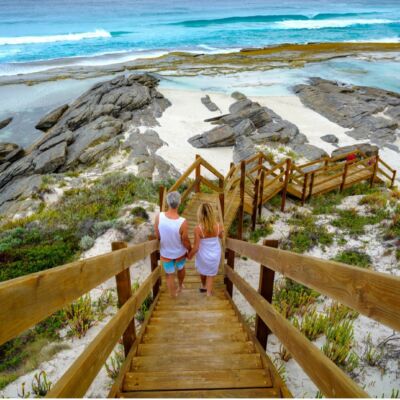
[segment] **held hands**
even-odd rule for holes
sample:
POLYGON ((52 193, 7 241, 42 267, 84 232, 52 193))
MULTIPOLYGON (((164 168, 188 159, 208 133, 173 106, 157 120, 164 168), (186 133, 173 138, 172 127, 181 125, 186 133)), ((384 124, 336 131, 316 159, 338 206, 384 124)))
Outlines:
POLYGON ((187 256, 188 260, 191 260, 193 257, 195 253, 192 248, 191 250, 187 252, 187 256))

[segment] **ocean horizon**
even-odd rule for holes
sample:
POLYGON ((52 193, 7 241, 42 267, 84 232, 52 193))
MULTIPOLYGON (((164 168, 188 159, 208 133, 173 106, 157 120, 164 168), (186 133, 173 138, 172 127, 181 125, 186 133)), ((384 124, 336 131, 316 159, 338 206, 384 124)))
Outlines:
POLYGON ((191 0, 166 3, 158 0, 144 1, 122 0, 111 3, 104 0, 89 1, 75 0, 64 1, 44 0, 39 2, 32 0, 3 0, 0 5, 0 76, 41 71, 58 66, 81 65, 109 65, 114 63, 158 56, 173 51, 181 51, 201 53, 218 53, 234 51, 248 47, 259 47, 289 43, 332 42, 387 42, 396 43, 400 41, 400 8, 397 1, 388 0, 377 3, 371 0, 346 1, 284 0, 277 4, 271 1, 254 0, 247 2, 222 0, 197 2, 191 0))

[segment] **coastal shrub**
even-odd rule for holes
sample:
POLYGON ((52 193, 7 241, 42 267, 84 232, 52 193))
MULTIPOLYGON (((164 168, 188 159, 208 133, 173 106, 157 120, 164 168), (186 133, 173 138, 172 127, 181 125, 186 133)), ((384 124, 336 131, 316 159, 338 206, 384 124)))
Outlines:
POLYGON ((383 356, 383 349, 379 349, 378 347, 374 346, 372 342, 371 336, 369 333, 366 339, 366 346, 363 355, 363 360, 370 366, 377 366, 381 363, 383 356))
POLYGON ((135 206, 131 211, 131 215, 135 217, 140 218, 145 221, 147 221, 149 220, 149 216, 147 212, 144 208, 140 206, 135 206))
POLYGON ((326 329, 327 324, 328 320, 326 316, 317 312, 314 308, 304 314, 300 323, 297 318, 293 321, 295 326, 311 341, 313 341, 323 334, 326 329))
POLYGON ((388 197, 387 193, 380 192, 376 192, 364 196, 364 197, 360 199, 359 204, 362 205, 367 205, 370 210, 373 211, 384 208, 386 207, 388 199, 388 197))
POLYGON ((333 235, 328 232, 325 226, 321 225, 317 225, 314 216, 308 213, 295 212, 289 221, 288 221, 292 228, 287 239, 284 243, 284 248, 299 253, 303 253, 311 249, 318 244, 325 246, 333 244, 333 235))
POLYGON ((105 311, 108 307, 115 306, 116 306, 117 302, 114 293, 115 292, 111 289, 105 289, 99 297, 94 303, 95 310, 99 320, 103 319, 105 315, 105 311))
POLYGON ((36 396, 37 397, 45 397, 50 389, 51 389, 52 383, 50 380, 49 382, 46 372, 42 370, 38 373, 35 374, 31 384, 32 390, 32 391, 36 396))
POLYGON ((62 311, 58 311, 30 329, 0 346, 0 389, 16 379, 20 376, 38 367, 44 361, 48 360, 57 352, 66 348, 67 346, 59 342, 59 330, 65 326, 65 315, 62 311), (50 348, 48 343, 56 341, 50 348))
POLYGON ((370 256, 364 252, 363 252, 359 250, 344 250, 336 255, 332 260, 340 262, 347 264, 364 268, 368 268, 371 266, 372 260, 370 256))
POLYGON ((275 289, 274 291, 273 300, 273 304, 275 307, 285 318, 290 319, 297 313, 301 315, 305 314, 316 301, 319 295, 318 293, 308 288, 289 279, 286 279, 284 285, 275 289))
POLYGON ((119 344, 117 350, 115 350, 113 354, 106 363, 105 366, 107 374, 111 379, 116 379, 119 373, 121 367, 124 360, 123 347, 119 344))
POLYGON ((93 309, 90 294, 83 296, 74 302, 65 309, 66 321, 70 328, 70 335, 75 336, 79 338, 83 337, 94 323, 95 321, 95 314, 93 309))
POLYGON ((19 227, 8 231, 0 232, 0 281, 14 278, 23 275, 44 270, 71 261, 78 248, 78 241, 73 232, 69 230, 54 229, 53 231, 44 229, 19 227))
POLYGON ((79 189, 72 189, 58 202, 27 218, 3 225, 0 229, 0 282, 9 279, 61 265, 73 260, 81 249, 79 245, 83 236, 87 235, 92 236, 94 231, 99 228, 98 224, 104 221, 112 221, 117 218, 120 210, 123 206, 138 200, 144 200, 156 202, 158 197, 156 186, 149 180, 137 177, 131 174, 113 173, 105 176, 87 187, 79 189))
POLYGON ((390 223, 386 229, 384 233, 384 237, 386 240, 395 239, 400 237, 400 206, 397 206, 392 215, 391 214, 391 219, 390 223))
POLYGON ((271 222, 268 220, 260 219, 257 224, 255 230, 250 233, 249 240, 254 243, 256 243, 263 237, 267 236, 273 232, 273 228, 271 222))
POLYGON ((331 325, 329 324, 325 332, 326 336, 326 342, 322 348, 323 353, 337 365, 343 367, 346 371, 351 372, 357 367, 359 362, 358 357, 352 350, 354 342, 354 334, 353 321, 349 320, 345 320, 339 323, 331 325))
POLYGON ((344 320, 348 319, 352 320, 358 317, 359 313, 344 305, 338 302, 333 301, 330 305, 331 306, 325 307, 325 312, 326 312, 328 320, 328 324, 333 325, 338 323, 344 320))
POLYGON ((370 187, 370 183, 366 181, 365 182, 361 182, 353 185, 343 190, 342 194, 346 197, 348 196, 363 195, 367 195, 382 191, 382 189, 386 187, 385 186, 384 184, 379 184, 381 185, 376 184, 372 187, 370 187))
POLYGON ((372 225, 380 223, 383 220, 389 218, 389 214, 385 209, 380 209, 373 214, 369 215, 361 215, 354 209, 347 210, 338 210, 338 218, 332 221, 332 225, 336 227, 346 231, 349 235, 359 235, 364 233, 366 225, 372 225))
POLYGON ((91 236, 87 235, 86 235, 82 237, 79 243, 79 247, 83 250, 85 251, 89 249, 94 246, 95 241, 91 236))
POLYGON ((30 398, 31 396, 31 392, 27 392, 25 388, 26 383, 24 382, 21 383, 21 388, 17 393, 18 398, 30 398))
POLYGON ((281 195, 277 194, 279 195, 276 195, 269 200, 267 204, 269 208, 276 209, 280 209, 281 205, 281 201, 282 201, 281 195))
POLYGON ((312 213, 315 215, 327 214, 331 214, 335 211, 337 206, 341 203, 344 197, 342 193, 333 191, 328 193, 321 195, 314 196, 310 199, 309 204, 312 209, 312 213))

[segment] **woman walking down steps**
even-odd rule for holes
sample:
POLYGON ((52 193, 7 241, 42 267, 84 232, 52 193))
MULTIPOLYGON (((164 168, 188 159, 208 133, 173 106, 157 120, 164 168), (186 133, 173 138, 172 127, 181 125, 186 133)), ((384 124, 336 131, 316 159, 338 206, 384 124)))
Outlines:
POLYGON ((189 254, 189 259, 196 255, 195 264, 201 278, 202 287, 200 288, 200 292, 207 292, 207 296, 212 296, 213 281, 218 272, 221 258, 221 249, 220 238, 222 238, 224 233, 223 228, 217 221, 212 205, 209 203, 202 203, 198 210, 198 226, 195 227, 194 232, 194 246, 192 250, 189 254))

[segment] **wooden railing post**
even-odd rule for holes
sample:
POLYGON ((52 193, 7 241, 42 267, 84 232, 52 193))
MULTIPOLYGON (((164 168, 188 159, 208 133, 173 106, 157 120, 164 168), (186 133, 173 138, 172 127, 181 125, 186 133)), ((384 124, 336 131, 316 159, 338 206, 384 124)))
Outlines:
POLYGON ((375 163, 373 167, 373 171, 370 182, 370 186, 372 189, 375 180, 378 169, 379 159, 379 155, 377 155, 375 159, 375 163))
MULTIPOLYGON (((200 184, 201 170, 201 166, 200 164, 196 167, 195 172, 195 177, 196 183, 194 187, 194 191, 197 193, 198 192, 200 192, 200 184)), ((197 161, 200 157, 200 155, 196 154, 196 159, 197 161)))
MULTIPOLYGON (((153 272, 157 267, 158 267, 160 258, 160 253, 158 249, 150 254, 151 271, 153 272)), ((153 287, 153 299, 155 299, 159 291, 159 290, 161 283, 161 275, 160 277, 156 282, 153 287)), ((157 239, 155 238, 157 237, 153 235, 149 235, 148 239, 151 240, 157 239)))
POLYGON ((164 198, 164 194, 165 190, 164 186, 160 186, 159 189, 159 202, 160 212, 164 211, 163 210, 164 198))
MULTIPOLYGON (((221 210, 222 217, 224 218, 224 209, 225 205, 224 192, 224 179, 220 178, 219 181, 219 187, 221 191, 220 195, 219 193, 219 198, 221 210)), ((223 223, 223 221, 220 222, 223 223)))
POLYGON ((240 201, 238 221, 238 227, 237 238, 241 240, 243 236, 243 230, 244 208, 244 203, 245 185, 246 167, 246 163, 243 159, 243 161, 241 161, 241 166, 240 187, 240 201))
MULTIPOLYGON (((116 275, 116 281, 118 300, 118 306, 121 307, 125 304, 132 295, 132 291, 130 273, 129 267, 125 269, 116 275)), ((132 319, 123 335, 123 344, 124 348, 125 356, 127 356, 136 338, 135 321, 135 317, 136 316, 132 315, 132 319)), ((127 242, 112 242, 112 251, 116 251, 128 247, 127 242)))
MULTIPOLYGON (((233 250, 229 249, 227 249, 226 252, 226 260, 228 267, 225 268, 230 268, 234 269, 235 253, 233 250)), ((231 281, 225 276, 224 279, 224 284, 225 282, 227 292, 232 299, 233 288, 233 285, 231 281)))
MULTIPOLYGON (((264 265, 260 265, 259 290, 260 295, 264 298, 270 303, 272 303, 273 291, 275 272, 264 265)), ((264 349, 266 349, 268 336, 271 332, 267 326, 258 315, 256 315, 255 328, 255 333, 257 338, 264 349)), ((263 244, 266 246, 277 248, 279 244, 278 240, 265 240, 263 244)))
POLYGON ((263 195, 265 178, 265 171, 263 170, 261 171, 260 182, 260 187, 259 191, 260 195, 259 195, 258 214, 260 218, 262 214, 263 199, 263 195))
POLYGON ((342 192, 344 188, 347 175, 348 171, 349 164, 350 163, 346 162, 344 168, 344 170, 342 180, 340 187, 340 192, 342 192))
POLYGON ((308 197, 311 198, 314 185, 315 176, 315 172, 312 172, 311 177, 310 184, 309 193, 308 197))
POLYGON ((304 176, 304 180, 302 192, 301 204, 304 205, 306 199, 306 195, 308 180, 308 174, 307 172, 304 176))
POLYGON ((397 171, 395 169, 393 172, 393 176, 392 176, 390 188, 393 188, 396 176, 397 171))
POLYGON ((286 161, 286 165, 285 176, 284 185, 281 197, 281 211, 284 212, 285 208, 287 192, 287 187, 288 187, 291 169, 291 160, 289 157, 286 161))
POLYGON ((253 201, 252 218, 252 230, 254 231, 256 226, 258 206, 259 187, 260 181, 258 177, 257 178, 254 184, 254 197, 253 201))

